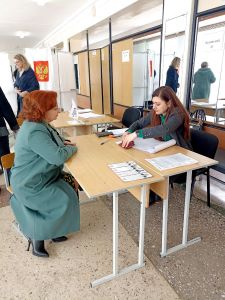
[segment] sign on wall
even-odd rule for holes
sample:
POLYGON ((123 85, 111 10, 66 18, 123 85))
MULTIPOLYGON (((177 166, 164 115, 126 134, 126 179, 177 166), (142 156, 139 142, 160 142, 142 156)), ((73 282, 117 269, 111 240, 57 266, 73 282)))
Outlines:
POLYGON ((129 54, 130 50, 126 50, 122 51, 122 62, 129 62, 129 54))
POLYGON ((49 68, 48 61, 34 61, 34 70, 36 77, 39 82, 48 82, 49 80, 49 68))

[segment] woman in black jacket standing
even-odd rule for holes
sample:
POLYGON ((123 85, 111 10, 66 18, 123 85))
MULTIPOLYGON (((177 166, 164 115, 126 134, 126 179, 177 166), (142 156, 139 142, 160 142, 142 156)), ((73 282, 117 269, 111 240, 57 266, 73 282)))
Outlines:
POLYGON ((10 153, 9 143, 9 139, 8 135, 9 135, 8 129, 7 129, 5 120, 6 120, 10 127, 15 133, 19 128, 18 124, 12 109, 4 93, 0 86, 0 157, 6 154, 10 153))
POLYGON ((175 91, 173 92, 177 93, 177 89, 178 89, 180 85, 178 81, 179 79, 179 75, 180 59, 179 57, 175 57, 172 61, 167 71, 167 74, 166 81, 165 85, 170 87, 175 91))

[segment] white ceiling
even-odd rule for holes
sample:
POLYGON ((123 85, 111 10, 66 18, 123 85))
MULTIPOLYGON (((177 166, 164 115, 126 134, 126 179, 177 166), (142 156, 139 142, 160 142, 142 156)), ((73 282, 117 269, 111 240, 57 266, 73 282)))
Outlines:
MULTIPOLYGON (((33 48, 57 28, 73 17, 82 13, 88 6, 91 10, 98 1, 96 0, 52 0, 44 6, 39 6, 32 0, 0 0, 1 5, 0 12, 0 51, 13 52, 25 48, 33 48), (16 31, 26 31, 30 32, 30 36, 25 37, 22 39, 15 35, 16 31)), ((137 2, 124 9, 112 16, 112 33, 114 37, 125 32, 132 32, 132 29, 139 28, 144 25, 151 28, 150 24, 161 24, 162 6, 162 0, 138 0, 137 2)), ((92 27, 89 35, 91 45, 92 44, 102 39, 105 39, 108 34, 108 17, 107 19, 92 27)), ((99 3, 108 3, 109 2, 100 0, 99 3)))
POLYGON ((82 11, 82 9, 94 2, 93 0, 52 0, 44 6, 40 6, 31 0, 1 0, 0 15, 0 51, 12 51, 21 48, 26 48, 33 47, 58 26, 71 16, 77 12, 82 11), (22 39, 16 36, 15 35, 16 31, 27 31, 31 33, 31 35, 22 39))

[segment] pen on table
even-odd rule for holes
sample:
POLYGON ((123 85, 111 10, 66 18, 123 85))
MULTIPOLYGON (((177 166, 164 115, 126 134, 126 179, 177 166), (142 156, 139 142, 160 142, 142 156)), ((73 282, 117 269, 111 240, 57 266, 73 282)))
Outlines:
POLYGON ((109 141, 111 140, 109 139, 116 137, 112 135, 109 135, 107 140, 104 141, 99 144, 102 145, 108 142, 109 141))
POLYGON ((102 145, 108 142, 109 141, 111 140, 109 139, 108 139, 104 141, 99 144, 102 145))

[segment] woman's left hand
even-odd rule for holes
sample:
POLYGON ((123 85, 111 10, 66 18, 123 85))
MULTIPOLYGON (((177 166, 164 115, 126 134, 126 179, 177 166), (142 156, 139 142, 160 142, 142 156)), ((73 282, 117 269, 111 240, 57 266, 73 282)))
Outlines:
POLYGON ((135 140, 137 137, 137 136, 136 132, 132 132, 134 133, 131 133, 125 136, 122 141, 122 147, 126 148, 128 146, 130 142, 135 140))
POLYGON ((67 145, 76 146, 76 143, 74 142, 72 142, 68 140, 66 140, 65 142, 64 140, 64 145, 67 145))

